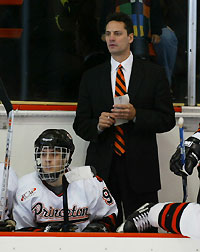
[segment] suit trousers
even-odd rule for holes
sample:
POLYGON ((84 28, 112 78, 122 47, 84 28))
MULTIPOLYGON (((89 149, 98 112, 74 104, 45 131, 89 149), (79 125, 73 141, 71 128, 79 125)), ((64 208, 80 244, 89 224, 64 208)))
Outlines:
MULTIPOLYGON (((114 152, 109 177, 107 184, 108 187, 117 204, 118 209, 117 226, 119 226, 123 221, 125 219, 137 209, 145 203, 149 202, 158 203, 158 195, 157 191, 151 192, 143 192, 142 187, 143 182, 141 180, 141 194, 140 192, 140 188, 137 188, 137 193, 133 188, 135 187, 131 185, 131 180, 130 176, 128 172, 128 166, 132 166, 136 171, 141 168, 139 166, 134 168, 134 164, 128 164, 126 158, 126 153, 120 156, 115 153, 114 152)), ((144 175, 145 177, 145 170, 144 175)), ((148 170, 148 165, 147 168, 148 170)))

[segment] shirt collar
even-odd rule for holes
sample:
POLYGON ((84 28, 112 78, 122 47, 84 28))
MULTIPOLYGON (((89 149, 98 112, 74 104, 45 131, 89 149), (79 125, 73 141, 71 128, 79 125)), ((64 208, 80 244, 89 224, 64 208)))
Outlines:
POLYGON ((128 58, 122 62, 121 63, 117 61, 111 56, 111 69, 113 70, 117 70, 117 69, 120 63, 122 65, 123 69, 123 70, 127 71, 125 70, 130 67, 131 66, 132 66, 133 59, 133 55, 131 51, 130 54, 128 58))

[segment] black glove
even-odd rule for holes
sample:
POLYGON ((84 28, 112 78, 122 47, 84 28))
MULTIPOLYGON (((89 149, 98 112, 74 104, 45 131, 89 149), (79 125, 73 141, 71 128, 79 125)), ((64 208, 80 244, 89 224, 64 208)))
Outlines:
POLYGON ((84 228, 82 232, 108 232, 107 228, 106 227, 103 223, 95 222, 88 224, 85 229, 84 228))
POLYGON ((1 221, 0 224, 0 231, 11 231, 15 230, 15 228, 16 222, 13 220, 7 219, 9 220, 1 221))
POLYGON ((43 231, 46 232, 75 232, 78 227, 74 224, 70 223, 66 225, 65 225, 62 223, 56 222, 58 223, 54 222, 51 222, 53 223, 49 223, 45 228, 43 231))
POLYGON ((67 228, 66 226, 65 228, 63 222, 49 222, 48 224, 44 223, 39 225, 40 226, 32 227, 27 227, 16 230, 16 231, 25 232, 23 231, 36 232, 74 232, 79 228, 74 224, 70 224, 72 223, 67 224, 67 228))
POLYGON ((186 155, 185 164, 185 170, 186 172, 183 171, 183 167, 181 161, 181 153, 180 146, 178 146, 176 151, 173 155, 170 160, 170 170, 176 174, 177 175, 181 176, 184 174, 191 175, 195 166, 196 166, 200 158, 200 140, 194 137, 189 137, 185 142, 185 157, 186 155))

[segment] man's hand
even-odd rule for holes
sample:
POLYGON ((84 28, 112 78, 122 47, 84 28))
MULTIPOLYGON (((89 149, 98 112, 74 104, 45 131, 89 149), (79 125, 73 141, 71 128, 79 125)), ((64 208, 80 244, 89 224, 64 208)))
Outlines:
POLYGON ((155 44, 159 43, 161 39, 159 35, 155 34, 152 34, 152 39, 151 40, 154 45, 155 42, 155 44))
POLYGON ((103 130, 112 126, 115 122, 115 120, 112 114, 113 113, 103 112, 102 112, 99 118, 98 128, 101 130, 103 130))
MULTIPOLYGON (((189 137, 185 142, 185 153, 186 157, 185 164, 185 171, 189 174, 187 175, 191 175, 195 166, 196 166, 200 158, 200 140, 194 137, 189 137)), ((178 146, 176 151, 171 158, 170 163, 170 170, 176 174, 177 175, 182 176, 184 173, 181 161, 181 157, 180 146, 178 146)))
POLYGON ((113 105, 113 109, 110 111, 112 112, 115 119, 120 119, 133 120, 135 118, 136 114, 136 110, 133 105, 129 103, 130 104, 117 104, 113 105))

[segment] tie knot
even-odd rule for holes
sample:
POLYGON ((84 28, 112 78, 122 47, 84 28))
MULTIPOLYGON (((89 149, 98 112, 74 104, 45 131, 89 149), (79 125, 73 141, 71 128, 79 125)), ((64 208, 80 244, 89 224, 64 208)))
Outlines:
POLYGON ((118 69, 122 70, 121 69, 123 68, 121 64, 118 66, 118 69))

